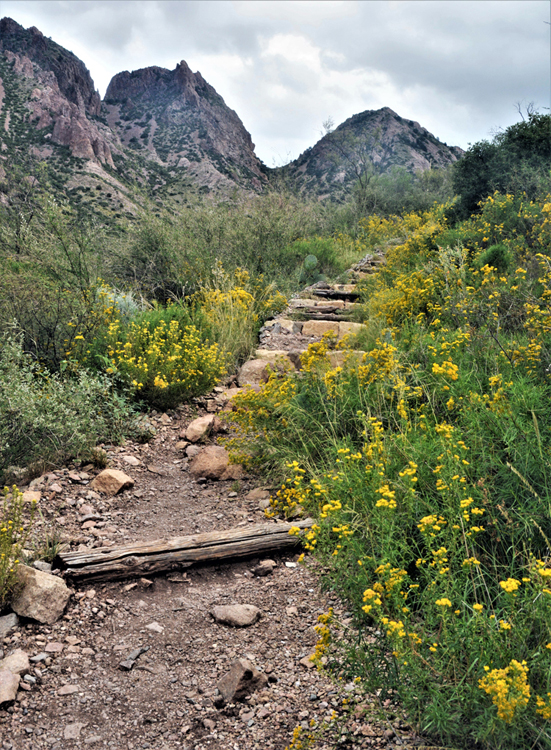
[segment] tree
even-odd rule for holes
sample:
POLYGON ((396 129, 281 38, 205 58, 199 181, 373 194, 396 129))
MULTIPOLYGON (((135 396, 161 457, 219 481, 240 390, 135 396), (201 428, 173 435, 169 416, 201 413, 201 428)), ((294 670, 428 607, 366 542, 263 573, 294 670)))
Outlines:
POLYGON ((471 146, 463 157, 453 166, 453 188, 460 198, 456 208, 456 215, 459 220, 465 218, 478 209, 478 203, 496 190, 504 192, 524 193, 532 200, 540 191, 551 189, 551 116, 536 112, 529 105, 526 118, 494 136, 492 142, 482 141, 471 146))

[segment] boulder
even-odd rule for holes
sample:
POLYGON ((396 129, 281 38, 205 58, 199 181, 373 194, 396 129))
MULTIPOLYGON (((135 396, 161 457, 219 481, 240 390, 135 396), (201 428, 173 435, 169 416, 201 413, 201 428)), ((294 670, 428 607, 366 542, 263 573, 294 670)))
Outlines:
POLYGON ((30 669, 30 664, 28 654, 21 649, 17 649, 0 661, 0 671, 6 670, 12 672, 12 674, 22 675, 28 673, 30 669))
POLYGON ((260 610, 255 605, 241 604, 233 605, 219 605, 212 608, 211 614, 218 623, 234 627, 247 627, 252 625, 260 618, 261 614, 260 610))
POLYGON ((196 478, 203 477, 207 479, 218 480, 239 479, 243 477, 243 468, 239 465, 233 465, 229 463, 229 454, 223 447, 213 445, 205 448, 192 458, 190 465, 190 474, 196 478))
POLYGON ((33 619, 44 624, 52 624, 60 618, 70 597, 70 590, 59 577, 19 564, 16 571, 16 594, 11 603, 12 609, 19 615, 33 619))
POLYGON ((108 496, 114 496, 124 489, 128 489, 134 487, 134 480, 122 471, 111 469, 105 469, 97 475, 91 484, 92 488, 108 496))
POLYGON ((249 661, 245 659, 239 659, 234 661, 228 673, 221 678, 217 684, 217 687, 220 693, 221 702, 229 703, 235 701, 242 701, 256 690, 265 686, 268 681, 266 675, 258 671, 254 665, 249 661))
POLYGON ((212 430, 215 417, 213 414, 209 414, 202 417, 197 418, 190 423, 182 436, 187 440, 193 443, 197 442, 202 439, 207 437, 212 430))
POLYGON ((21 677, 7 670, 0 670, 0 706, 5 703, 15 700, 21 677))
POLYGON ((270 559, 266 559, 259 562, 252 570, 254 575, 260 577, 264 577, 272 573, 276 566, 276 562, 270 559))
POLYGON ((294 363, 292 362, 288 352, 284 350, 274 350, 258 349, 255 353, 256 359, 263 360, 275 365, 280 364, 286 365, 290 369, 294 368, 294 363))

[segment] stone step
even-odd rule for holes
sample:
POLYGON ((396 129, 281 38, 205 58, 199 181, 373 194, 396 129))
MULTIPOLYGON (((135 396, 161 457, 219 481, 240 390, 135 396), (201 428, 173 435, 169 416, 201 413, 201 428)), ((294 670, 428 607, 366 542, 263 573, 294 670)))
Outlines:
MULTIPOLYGON (((328 289, 314 290, 314 293, 317 296, 335 300, 342 299, 343 300, 354 301, 358 299, 360 295, 357 291, 348 291, 328 289)), ((352 287, 356 290, 356 285, 346 285, 352 287)))

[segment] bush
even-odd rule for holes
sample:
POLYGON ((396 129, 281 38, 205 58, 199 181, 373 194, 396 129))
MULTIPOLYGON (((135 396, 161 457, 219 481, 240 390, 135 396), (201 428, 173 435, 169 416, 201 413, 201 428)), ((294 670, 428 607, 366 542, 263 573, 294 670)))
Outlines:
POLYGON ((64 377, 58 374, 52 374, 34 362, 31 357, 23 352, 21 336, 6 334, 2 340, 0 350, 0 476, 4 475, 10 466, 31 466, 36 472, 59 465, 71 458, 88 458, 98 442, 118 442, 134 429, 133 412, 125 399, 115 393, 109 380, 101 376, 95 376, 83 370, 74 377, 64 377))
POLYGON ((469 749, 477 743, 488 748, 551 747, 551 566, 550 562, 551 438, 549 367, 551 363, 549 196, 536 201, 496 194, 484 201, 479 214, 455 229, 454 248, 440 243, 449 234, 441 211, 415 219, 373 222, 373 232, 406 232, 406 240, 387 249, 387 266, 372 278, 365 310, 374 339, 365 353, 351 353, 346 364, 333 368, 327 356, 330 339, 310 347, 301 373, 272 378, 259 392, 238 396, 232 418, 241 433, 231 449, 252 466, 271 467, 283 477, 268 513, 293 517, 302 511, 316 517, 316 525, 302 535, 305 549, 316 553, 326 567, 328 583, 349 600, 355 618, 356 640, 344 643, 335 630, 333 650, 339 675, 360 679, 368 692, 393 690, 419 730, 442 743, 469 749), (507 257, 502 269, 483 261, 507 257))
POLYGON ((15 582, 16 567, 29 534, 36 510, 36 500, 32 501, 28 519, 24 519, 24 508, 23 493, 14 485, 11 490, 5 487, 3 493, 0 516, 0 612, 12 593, 15 582))
POLYGON ((131 392, 151 405, 162 409, 173 408, 184 401, 209 391, 225 373, 224 359, 217 344, 206 344, 200 331, 186 320, 188 314, 183 306, 175 304, 143 313, 137 320, 125 325, 118 318, 110 324, 104 343, 107 350, 106 359, 107 365, 106 372, 118 378, 131 392))

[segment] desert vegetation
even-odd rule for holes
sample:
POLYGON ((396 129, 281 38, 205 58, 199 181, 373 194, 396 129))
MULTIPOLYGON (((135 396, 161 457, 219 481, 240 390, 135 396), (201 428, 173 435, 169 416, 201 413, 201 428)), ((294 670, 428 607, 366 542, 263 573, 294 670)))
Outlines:
MULTIPOLYGON (((316 524, 302 536, 305 550, 325 563, 326 582, 350 602, 355 621, 344 627, 328 613, 322 621, 316 659, 321 667, 362 684, 367 692, 397 701, 424 735, 457 747, 518 748, 551 746, 551 565, 549 379, 551 364, 551 189, 548 141, 550 117, 531 112, 527 120, 497 136, 491 144, 477 144, 448 172, 419 177, 396 171, 370 179, 344 204, 305 201, 280 184, 256 196, 214 203, 195 198, 175 212, 141 198, 142 215, 105 224, 56 197, 45 173, 5 181, 0 228, 0 468, 5 482, 23 468, 38 472, 74 457, 92 459, 96 444, 147 432, 143 417, 150 408, 166 410, 206 392, 249 357, 263 322, 285 307, 287 295, 317 280, 336 278, 368 252, 384 251, 387 264, 361 284, 363 333, 339 345, 349 351, 344 366, 332 367, 326 355, 337 343, 330 335, 307 351, 299 374, 274 374, 265 386, 237 397, 232 451, 252 469, 277 477, 281 486, 267 513, 294 518, 303 510, 316 517, 316 524), (487 155, 491 168, 480 170, 479 152, 487 155)), ((17 549, 12 531, 1 531, 0 546, 15 550, 0 572, 6 581, 17 549)), ((20 498, 15 490, 4 501, 4 523, 18 518, 20 498)), ((308 732, 297 732, 292 747, 308 748, 308 732)))

